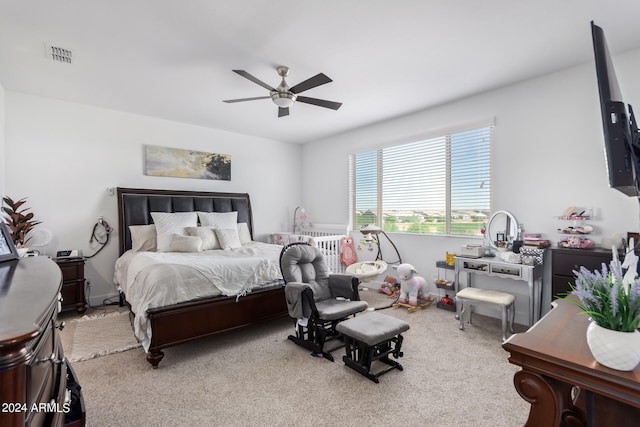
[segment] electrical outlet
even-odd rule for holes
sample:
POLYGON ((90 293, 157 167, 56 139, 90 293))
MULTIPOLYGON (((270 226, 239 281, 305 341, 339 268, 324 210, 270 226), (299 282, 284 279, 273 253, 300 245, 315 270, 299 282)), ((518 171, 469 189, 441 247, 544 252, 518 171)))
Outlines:
POLYGON ((87 287, 90 287, 91 285, 91 280, 90 278, 86 278, 85 281, 87 287))

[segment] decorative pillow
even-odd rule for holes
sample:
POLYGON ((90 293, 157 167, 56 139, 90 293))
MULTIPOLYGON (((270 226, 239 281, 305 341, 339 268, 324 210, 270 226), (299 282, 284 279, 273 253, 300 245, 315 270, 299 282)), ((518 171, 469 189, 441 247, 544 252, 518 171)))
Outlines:
POLYGON ((187 234, 190 236, 196 236, 202 239, 203 243, 202 248, 203 251, 217 249, 222 249, 219 243, 215 232, 215 228, 211 227, 200 226, 198 227, 187 227, 187 234))
POLYGON ((235 228, 237 223, 237 211, 227 212, 202 212, 198 211, 197 214, 199 218, 201 226, 211 226, 211 227, 227 229, 231 228, 235 228))
POLYGON ((151 215, 155 224, 157 232, 157 251, 162 252, 169 251, 169 247, 171 242, 171 234, 177 234, 186 235, 186 227, 193 227, 197 226, 197 216, 196 212, 180 212, 176 213, 152 212, 151 215))
POLYGON ((239 238, 237 228, 226 228, 228 229, 220 228, 216 228, 215 231, 219 242, 221 246, 224 250, 228 250, 241 247, 242 245, 239 238))
POLYGON ((238 223, 237 226, 238 233, 239 239, 242 245, 246 244, 251 243, 252 239, 251 240, 251 235, 249 231, 248 224, 243 222, 244 223, 238 223))
POLYGON ((198 252, 202 250, 203 242, 201 238, 196 236, 186 236, 178 234, 171 234, 171 239, 169 247, 169 252, 198 252))
POLYGON ((132 249, 134 252, 145 251, 156 251, 157 242, 156 235, 156 228, 154 224, 146 225, 129 226, 130 232, 131 233, 132 249))

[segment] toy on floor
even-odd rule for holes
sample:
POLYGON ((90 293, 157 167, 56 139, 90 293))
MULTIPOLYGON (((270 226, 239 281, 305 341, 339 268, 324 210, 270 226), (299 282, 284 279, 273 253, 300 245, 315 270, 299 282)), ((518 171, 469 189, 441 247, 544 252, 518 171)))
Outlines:
POLYGON ((396 298, 400 291, 399 287, 397 283, 396 279, 388 275, 384 280, 379 289, 379 292, 385 294, 390 297, 396 298))
POLYGON ((417 275, 416 269, 410 264, 403 263, 393 268, 397 270, 398 278, 400 282, 400 294, 398 303, 394 304, 393 307, 401 306, 408 307, 410 312, 430 306, 434 300, 424 294, 426 282, 423 277, 417 275))

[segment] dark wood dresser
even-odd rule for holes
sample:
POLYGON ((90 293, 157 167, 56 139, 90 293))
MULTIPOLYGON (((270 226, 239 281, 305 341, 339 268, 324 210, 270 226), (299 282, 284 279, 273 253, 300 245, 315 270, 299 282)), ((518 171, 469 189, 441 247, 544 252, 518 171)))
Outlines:
POLYGON ((514 385, 519 395, 531 405, 527 427, 550 426, 578 427, 603 426, 637 426, 640 419, 640 365, 631 371, 619 371, 605 367, 596 362, 589 349, 586 338, 586 331, 589 324, 589 315, 581 314, 578 306, 569 301, 559 299, 551 303, 554 307, 534 327, 523 333, 513 334, 502 346, 509 354, 509 362, 522 368, 514 376, 514 385))
POLYGON ((62 274, 57 264, 47 257, 30 257, 0 263, 0 425, 4 427, 11 426, 83 426, 85 422, 84 405, 81 391, 73 370, 65 358, 58 331, 63 326, 57 323, 57 315, 59 311, 62 274))
POLYGON ((572 270, 578 270, 582 265, 591 271, 601 269, 603 262, 608 266, 612 259, 612 253, 611 249, 598 248, 588 249, 553 248, 552 251, 552 298, 555 299, 562 296, 571 290, 570 285, 574 283, 575 276, 572 270))
POLYGON ((55 261, 59 266, 62 272, 62 308, 64 310, 76 308, 77 313, 82 314, 86 311, 85 292, 85 280, 84 269, 85 259, 81 258, 55 258, 55 261))

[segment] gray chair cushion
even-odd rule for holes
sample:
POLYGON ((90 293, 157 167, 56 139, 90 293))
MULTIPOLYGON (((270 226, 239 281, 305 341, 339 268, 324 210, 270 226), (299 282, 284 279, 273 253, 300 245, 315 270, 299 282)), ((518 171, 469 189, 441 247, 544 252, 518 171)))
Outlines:
POLYGON ((336 327, 337 331, 358 341, 363 342, 370 346, 376 345, 393 337, 409 329, 409 324, 399 319, 389 316, 377 313, 371 313, 352 318, 339 323, 336 327))
POLYGON ((332 320, 336 320, 344 318, 356 313, 366 310, 368 306, 367 302, 363 301, 353 301, 333 299, 328 299, 316 303, 316 307, 318 311, 320 319, 331 321, 332 320))
POLYGON ((318 248, 307 245, 295 245, 290 247, 283 253, 281 263, 283 277, 286 282, 299 282, 309 284, 314 293, 314 300, 321 301, 331 298, 331 292, 328 283, 329 271, 322 253, 318 248))

